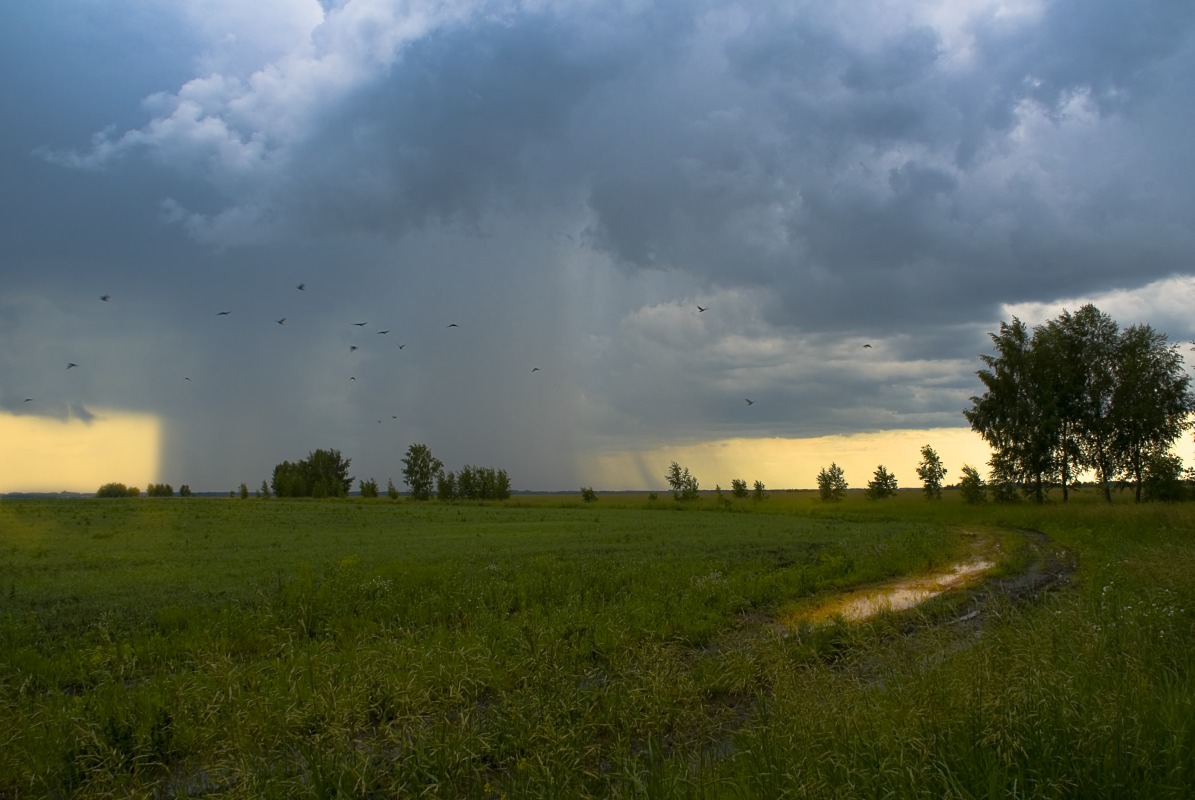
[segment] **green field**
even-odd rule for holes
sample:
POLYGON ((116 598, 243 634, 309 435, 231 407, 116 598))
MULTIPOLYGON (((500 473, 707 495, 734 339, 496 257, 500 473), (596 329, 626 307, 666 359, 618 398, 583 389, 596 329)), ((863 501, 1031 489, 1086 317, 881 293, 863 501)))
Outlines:
POLYGON ((1190 797, 1195 791, 1195 504, 1107 506, 1085 491, 1067 504, 967 507, 955 495, 933 504, 910 492, 884 502, 818 503, 811 493, 783 493, 721 507, 710 496, 680 509, 671 499, 609 494, 591 505, 567 497, 524 497, 489 505, 362 501, 184 499, 5 501, 0 510, 0 798, 51 797, 931 797, 1190 797), (978 543, 1001 564, 989 584, 867 622, 778 625, 839 591, 948 565, 973 553, 978 543), (1027 530, 1040 531, 1078 568, 1047 591, 1001 591, 1038 556, 1027 530))

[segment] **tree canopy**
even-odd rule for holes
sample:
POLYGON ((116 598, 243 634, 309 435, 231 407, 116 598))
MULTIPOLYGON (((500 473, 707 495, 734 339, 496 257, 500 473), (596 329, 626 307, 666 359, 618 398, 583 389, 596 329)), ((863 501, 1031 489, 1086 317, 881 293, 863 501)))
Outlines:
POLYGON ((352 485, 353 478, 349 473, 351 459, 344 458, 337 449, 316 449, 306 458, 294 463, 285 461, 277 465, 274 470, 271 486, 275 497, 345 497, 352 485))
POLYGON ((1146 324, 1122 329, 1107 315, 1090 303, 1033 329, 1015 317, 991 336, 996 353, 979 357, 986 368, 976 372, 986 390, 964 413, 971 425, 992 447, 992 487, 998 498, 1016 490, 1041 503, 1051 485, 1061 486, 1064 501, 1079 472, 1092 471, 1109 501, 1113 482, 1119 479, 1134 486, 1140 500, 1148 464, 1169 451, 1174 441, 1190 427, 1189 416, 1195 406, 1178 349, 1146 324))

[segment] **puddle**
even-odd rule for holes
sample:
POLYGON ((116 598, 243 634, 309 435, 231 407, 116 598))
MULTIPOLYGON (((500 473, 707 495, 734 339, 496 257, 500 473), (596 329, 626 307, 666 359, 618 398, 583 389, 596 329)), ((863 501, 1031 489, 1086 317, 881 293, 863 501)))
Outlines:
POLYGON ((823 622, 838 616, 851 621, 863 620, 885 611, 896 611, 908 609, 947 591, 965 586, 996 565, 992 561, 976 559, 956 565, 950 569, 910 578, 902 579, 893 583, 845 593, 820 606, 807 611, 792 614, 786 622, 793 624, 801 621, 814 622, 823 622))

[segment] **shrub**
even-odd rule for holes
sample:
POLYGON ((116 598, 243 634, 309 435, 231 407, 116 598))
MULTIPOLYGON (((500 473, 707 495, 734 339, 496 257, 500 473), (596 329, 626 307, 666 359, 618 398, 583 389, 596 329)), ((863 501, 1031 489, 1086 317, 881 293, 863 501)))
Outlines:
POLYGON ((964 465, 961 471, 962 477, 959 483, 960 492, 965 502, 972 504, 979 504, 987 501, 987 488, 981 475, 975 468, 969 465, 964 465))
POLYGON ((592 487, 581 487, 580 492, 581 492, 582 500, 587 503, 595 502, 598 498, 592 487))

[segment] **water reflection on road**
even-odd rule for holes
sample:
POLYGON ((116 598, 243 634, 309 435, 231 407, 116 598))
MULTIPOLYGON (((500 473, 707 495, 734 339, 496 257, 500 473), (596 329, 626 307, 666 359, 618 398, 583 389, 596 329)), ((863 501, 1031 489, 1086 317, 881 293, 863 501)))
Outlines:
POLYGON ((862 620, 885 611, 897 611, 910 608, 949 590, 963 587, 995 566, 993 561, 975 559, 954 566, 945 570, 903 579, 896 582, 845 593, 807 612, 795 614, 790 622, 822 622, 839 616, 847 620, 862 620))

